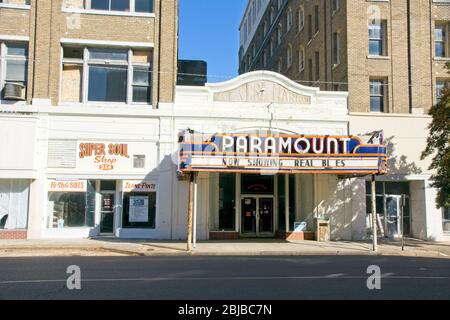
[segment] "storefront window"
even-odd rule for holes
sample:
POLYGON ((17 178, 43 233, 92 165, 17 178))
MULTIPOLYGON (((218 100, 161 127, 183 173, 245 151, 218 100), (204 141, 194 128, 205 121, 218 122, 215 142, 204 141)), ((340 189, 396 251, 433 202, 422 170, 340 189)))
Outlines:
POLYGON ((235 231, 235 193, 236 175, 233 173, 221 173, 219 176, 219 230, 228 231, 235 231))
POLYGON ((29 180, 10 180, 0 179, 0 229, 14 230, 15 229, 26 229, 27 227, 28 208, 29 188, 29 180))
POLYGON ((142 193, 132 192, 134 193, 124 193, 123 204, 123 215, 122 224, 123 228, 140 228, 155 229, 156 204, 156 192, 142 193))
MULTIPOLYGON (((285 182, 285 175, 278 175, 277 179, 278 181, 278 227, 279 231, 284 232, 286 229, 285 201, 286 197, 285 182)), ((297 220, 296 219, 296 210, 295 206, 296 198, 295 175, 289 175, 289 229, 290 231, 294 230, 294 224, 297 220)))
MULTIPOLYGON (((385 237, 393 237, 401 235, 402 231, 406 235, 410 234, 411 230, 410 221, 410 211, 409 182, 376 182, 376 210, 378 217, 378 228, 385 237), (402 206, 402 197, 404 194, 406 202, 402 206), (401 219, 403 213, 403 224, 401 219)), ((366 202, 367 224, 368 232, 371 232, 372 224, 371 214, 372 212, 372 205, 371 201, 372 197, 371 192, 371 181, 366 181, 366 202)))
POLYGON ((86 227, 94 227, 95 221, 95 181, 87 181, 87 189, 83 192, 49 192, 48 197, 48 209, 49 215, 48 228, 54 228, 86 227))
POLYGON ((448 207, 443 209, 443 231, 445 232, 449 232, 450 234, 450 207, 448 207))

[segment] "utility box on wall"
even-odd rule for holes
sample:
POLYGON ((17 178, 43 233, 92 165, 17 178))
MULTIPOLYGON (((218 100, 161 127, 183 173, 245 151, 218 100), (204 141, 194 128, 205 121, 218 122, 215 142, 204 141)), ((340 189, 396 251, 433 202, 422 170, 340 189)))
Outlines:
POLYGON ((314 226, 316 241, 323 242, 330 241, 330 224, 329 220, 316 218, 315 220, 314 218, 314 226))

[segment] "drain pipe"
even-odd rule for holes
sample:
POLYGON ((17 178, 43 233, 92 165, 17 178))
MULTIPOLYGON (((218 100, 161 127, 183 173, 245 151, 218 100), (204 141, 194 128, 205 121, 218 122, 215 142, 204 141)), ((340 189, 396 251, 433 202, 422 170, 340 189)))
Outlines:
POLYGON ((408 56, 408 83, 409 105, 409 112, 411 115, 413 106, 412 85, 412 51, 411 44, 412 46, 411 39, 411 25, 412 21, 411 16, 411 1, 407 0, 407 34, 408 56))

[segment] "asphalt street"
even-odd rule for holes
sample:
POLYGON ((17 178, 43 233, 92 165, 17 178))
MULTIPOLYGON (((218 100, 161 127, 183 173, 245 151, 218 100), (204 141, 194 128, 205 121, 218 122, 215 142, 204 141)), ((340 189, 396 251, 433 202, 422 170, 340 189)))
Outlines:
POLYGON ((418 258, 413 257, 353 256, 310 256, 292 257, 287 257, 44 257, 22 258, 0 258, 0 299, 109 299, 196 300, 246 300, 341 299, 450 299, 450 259, 418 258), (81 289, 69 290, 67 286, 67 267, 77 265, 81 273, 81 289), (368 277, 367 268, 372 265, 379 266, 381 271, 380 290, 369 290, 367 286, 368 277))

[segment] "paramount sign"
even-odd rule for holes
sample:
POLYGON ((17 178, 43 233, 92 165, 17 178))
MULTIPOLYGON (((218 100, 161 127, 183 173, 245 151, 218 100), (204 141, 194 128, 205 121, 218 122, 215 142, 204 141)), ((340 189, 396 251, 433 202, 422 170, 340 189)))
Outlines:
POLYGON ((362 138, 353 136, 302 136, 278 134, 220 134, 210 135, 182 133, 180 137, 180 172, 202 171, 218 172, 289 173, 324 173, 350 175, 381 174, 385 173, 387 156, 385 147, 382 140, 382 134, 377 134, 378 138, 375 143, 371 138, 369 142, 364 142, 362 138))

